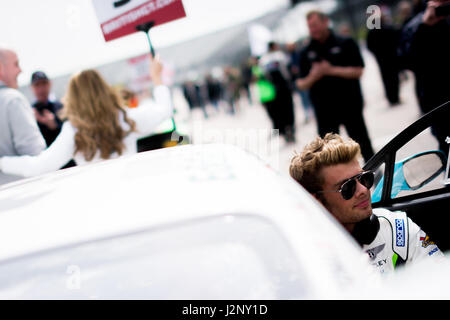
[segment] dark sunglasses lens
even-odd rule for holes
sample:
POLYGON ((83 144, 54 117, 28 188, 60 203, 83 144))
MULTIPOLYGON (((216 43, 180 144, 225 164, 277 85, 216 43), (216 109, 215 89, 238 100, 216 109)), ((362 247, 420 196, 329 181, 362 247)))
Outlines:
POLYGON ((341 188, 341 194, 344 199, 344 200, 348 200, 352 198, 356 190, 356 182, 355 178, 344 183, 341 188))
POLYGON ((372 172, 367 172, 363 174, 362 174, 359 179, 360 183, 364 186, 369 189, 373 186, 374 180, 374 173, 372 172))

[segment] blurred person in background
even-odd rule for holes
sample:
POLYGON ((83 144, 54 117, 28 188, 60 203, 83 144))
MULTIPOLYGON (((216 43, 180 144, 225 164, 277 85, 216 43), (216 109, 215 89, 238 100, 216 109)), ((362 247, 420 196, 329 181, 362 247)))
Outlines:
POLYGON ((315 115, 317 122, 319 135, 323 137, 328 133, 339 133, 340 125, 344 125, 348 134, 361 145, 363 158, 367 161, 375 154, 373 150, 363 115, 363 98, 359 79, 362 75, 364 68, 364 63, 358 46, 352 38, 337 35, 330 29, 328 16, 321 11, 309 11, 306 18, 311 40, 309 44, 303 49, 300 55, 300 77, 295 81, 300 90, 310 90, 310 98, 314 107, 315 115))
POLYGON ((427 3, 425 3, 429 0, 413 0, 413 16, 414 16, 422 12, 426 9, 427 5, 427 3))
MULTIPOLYGON (((414 16, 413 7, 413 3, 407 0, 403 0, 398 3, 396 8, 397 12, 396 22, 399 28, 398 41, 400 41, 400 37, 403 29, 409 22, 414 16)), ((397 58, 399 72, 399 78, 400 82, 408 80, 408 72, 406 67, 402 64, 402 60, 398 56, 399 55, 398 50, 398 42, 396 47, 397 53, 398 60, 397 58)))
POLYGON ((407 0, 403 0, 398 3, 396 8, 397 10, 397 22, 401 30, 413 17, 413 3, 407 0))
POLYGON ((202 92, 200 84, 193 80, 191 75, 189 79, 183 82, 182 87, 184 97, 188 104, 189 108, 191 112, 196 108, 200 107, 202 109, 205 120, 208 118, 208 115, 205 104, 202 97, 202 92))
POLYGON ((41 71, 37 71, 32 74, 31 81, 31 86, 36 99, 36 101, 32 106, 34 110, 35 117, 38 123, 38 126, 46 142, 47 147, 51 145, 60 132, 62 126, 62 122, 58 115, 63 106, 59 101, 51 101, 49 97, 51 88, 51 82, 45 73, 41 71))
POLYGON ((352 37, 353 35, 352 29, 349 23, 345 22, 343 22, 339 24, 338 29, 338 34, 345 37, 352 37))
POLYGON ((400 104, 399 91, 400 91, 399 68, 399 61, 397 53, 397 48, 399 40, 399 31, 392 23, 391 14, 387 6, 381 7, 380 28, 373 28, 368 30, 366 42, 367 40, 367 47, 375 57, 379 68, 384 88, 385 95, 391 107, 396 106, 400 104))
POLYGON ((207 92, 208 100, 214 107, 218 113, 219 110, 219 104, 221 99, 222 93, 222 86, 219 80, 213 77, 211 73, 208 73, 205 78, 205 83, 207 92))
MULTIPOLYGON (((415 77, 415 88, 420 108, 423 114, 428 112, 450 100, 450 94, 448 78, 450 74, 450 0, 442 0, 438 1, 428 1, 426 9, 411 19, 403 29, 400 39, 399 50, 399 54, 403 65, 414 73, 415 77)), ((445 141, 446 137, 450 135, 448 122, 450 115, 438 119, 439 122, 432 126, 432 133, 437 138, 440 150, 448 154, 449 150, 448 144, 445 141)))
POLYGON ((61 133, 48 149, 36 156, 8 156, 0 158, 0 171, 25 177, 37 175, 56 170, 73 158, 77 165, 89 163, 118 157, 122 155, 137 153, 137 139, 150 134, 163 121, 171 117, 173 112, 169 88, 163 85, 161 78, 162 66, 158 58, 151 59, 150 70, 151 78, 155 86, 153 92, 155 101, 152 105, 148 105, 133 109, 127 109, 123 105, 119 94, 110 86, 104 80, 96 70, 85 70, 76 74, 70 79, 64 101, 63 117, 67 119, 62 126, 61 133))
POLYGON ((139 103, 139 100, 137 95, 134 91, 127 88, 124 88, 120 90, 121 96, 124 101, 125 105, 129 108, 134 108, 138 107, 139 103))
POLYGON ((293 42, 286 45, 286 49, 289 55, 290 61, 289 59, 288 69, 290 74, 290 78, 292 85, 293 92, 297 92, 299 94, 304 113, 304 123, 308 123, 313 115, 313 111, 311 102, 309 96, 309 90, 300 90, 295 84, 295 79, 299 78, 300 70, 300 52, 301 50, 297 42, 293 42))
POLYGON ((274 109, 272 106, 274 99, 275 101, 276 93, 275 87, 265 73, 259 62, 260 57, 253 56, 249 59, 252 66, 252 82, 254 82, 256 86, 256 91, 259 101, 263 105, 272 124, 272 129, 271 138, 274 134, 278 135, 279 133, 277 115, 274 111, 274 109))
POLYGON ((289 59, 287 55, 283 52, 278 44, 274 42, 269 42, 268 47, 268 52, 260 58, 259 63, 266 77, 273 85, 275 89, 275 99, 267 103, 269 109, 271 109, 270 113, 273 115, 274 128, 279 130, 279 134, 285 138, 286 142, 291 143, 295 143, 295 126, 294 105, 290 80, 290 75, 288 69, 289 59))
POLYGON ((252 105, 253 101, 251 89, 252 78, 253 76, 252 72, 252 68, 251 57, 249 57, 241 64, 242 84, 244 90, 248 101, 248 105, 252 105))
POLYGON ((229 114, 234 115, 239 108, 240 93, 243 83, 242 78, 240 73, 240 69, 236 68, 232 66, 224 66, 224 98, 228 105, 229 114))
MULTIPOLYGON (((0 46, 0 157, 7 156, 36 155, 42 152, 46 146, 45 141, 40 132, 33 114, 33 110, 30 104, 22 93, 17 90, 18 86, 17 78, 21 71, 17 55, 13 50, 6 48, 0 46)), ((20 179, 21 177, 12 175, 8 175, 0 173, 0 184, 2 184, 20 179)))

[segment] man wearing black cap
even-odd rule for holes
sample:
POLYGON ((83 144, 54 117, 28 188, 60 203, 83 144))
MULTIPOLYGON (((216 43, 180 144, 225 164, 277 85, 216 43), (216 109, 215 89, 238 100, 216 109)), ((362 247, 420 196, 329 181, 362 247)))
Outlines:
POLYGON ((35 116, 40 130, 48 147, 55 140, 61 130, 62 122, 57 114, 62 107, 62 103, 55 101, 50 101, 49 97, 51 85, 50 81, 45 73, 41 71, 37 71, 32 74, 31 83, 32 88, 37 101, 33 105, 35 116))

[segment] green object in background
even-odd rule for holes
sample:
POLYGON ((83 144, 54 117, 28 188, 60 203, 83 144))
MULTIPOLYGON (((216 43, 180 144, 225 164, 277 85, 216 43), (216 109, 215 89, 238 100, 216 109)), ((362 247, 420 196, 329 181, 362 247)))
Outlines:
POLYGON ((260 100, 262 103, 271 101, 275 99, 276 92, 274 87, 273 84, 266 80, 260 80, 257 82, 257 86, 259 94, 260 100))
POLYGON ((256 84, 258 91, 261 103, 269 102, 275 99, 276 93, 275 88, 272 83, 264 78, 264 74, 262 69, 261 67, 256 65, 257 66, 253 66, 251 70, 253 75, 257 80, 256 84))

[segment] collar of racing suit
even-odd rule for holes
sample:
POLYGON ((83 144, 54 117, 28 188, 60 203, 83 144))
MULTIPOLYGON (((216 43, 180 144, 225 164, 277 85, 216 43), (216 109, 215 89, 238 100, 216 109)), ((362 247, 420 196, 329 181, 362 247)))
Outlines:
POLYGON ((377 235, 380 228, 380 224, 377 216, 373 214, 371 216, 357 223, 356 224, 354 229, 352 235, 357 241, 361 246, 372 243, 377 235))

